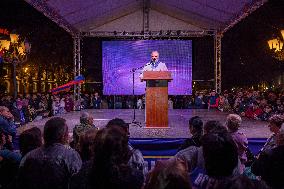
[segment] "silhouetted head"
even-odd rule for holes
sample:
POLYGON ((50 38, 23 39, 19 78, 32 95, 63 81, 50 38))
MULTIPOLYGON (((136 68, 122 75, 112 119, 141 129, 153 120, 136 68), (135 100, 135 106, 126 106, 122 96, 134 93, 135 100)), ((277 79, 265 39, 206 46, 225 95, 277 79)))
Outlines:
POLYGON ((68 127, 65 119, 59 117, 56 117, 52 118, 45 123, 44 130, 44 141, 46 146, 53 145, 51 144, 58 143, 64 144, 68 143, 68 127))

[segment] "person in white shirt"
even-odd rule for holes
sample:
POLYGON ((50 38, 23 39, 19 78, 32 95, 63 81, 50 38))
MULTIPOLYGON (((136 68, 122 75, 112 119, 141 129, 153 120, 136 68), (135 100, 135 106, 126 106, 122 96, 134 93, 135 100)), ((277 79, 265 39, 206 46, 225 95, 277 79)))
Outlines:
POLYGON ((159 55, 158 51, 153 51, 151 54, 151 61, 147 63, 144 67, 140 76, 140 78, 143 78, 143 72, 146 71, 168 71, 166 64, 161 62, 160 60, 159 62, 159 55))

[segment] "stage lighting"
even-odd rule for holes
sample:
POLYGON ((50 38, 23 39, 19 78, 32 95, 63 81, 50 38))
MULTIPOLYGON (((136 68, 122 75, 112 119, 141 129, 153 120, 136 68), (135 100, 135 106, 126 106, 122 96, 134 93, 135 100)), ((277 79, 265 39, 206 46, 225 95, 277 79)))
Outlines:
POLYGON ((181 30, 177 30, 177 35, 179 36, 181 34, 181 30))

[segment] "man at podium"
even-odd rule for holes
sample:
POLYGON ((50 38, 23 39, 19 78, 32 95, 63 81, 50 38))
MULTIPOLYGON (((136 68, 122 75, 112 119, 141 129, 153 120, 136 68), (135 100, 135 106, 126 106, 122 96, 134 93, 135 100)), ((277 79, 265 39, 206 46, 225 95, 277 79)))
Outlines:
POLYGON ((159 59, 159 55, 158 51, 153 51, 151 54, 151 61, 145 65, 140 76, 140 78, 143 78, 143 72, 146 71, 168 71, 168 70, 165 63, 160 62, 159 59))
POLYGON ((171 74, 168 70, 165 64, 159 61, 159 54, 156 50, 151 53, 151 61, 144 66, 142 74, 140 76, 141 81, 146 81, 146 100, 145 107, 146 111, 145 112, 146 128, 168 128, 168 82, 172 80, 171 74))

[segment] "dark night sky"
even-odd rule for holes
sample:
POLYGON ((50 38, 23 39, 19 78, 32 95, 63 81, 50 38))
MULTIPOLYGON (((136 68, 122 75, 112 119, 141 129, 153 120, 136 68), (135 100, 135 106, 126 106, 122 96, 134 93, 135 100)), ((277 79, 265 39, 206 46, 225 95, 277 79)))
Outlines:
POLYGON ((273 58, 272 57, 267 44, 267 41, 277 36, 281 36, 280 30, 284 28, 284 0, 273 0, 268 2, 228 31, 225 34, 222 40, 222 79, 223 88, 228 88, 235 85, 242 86, 249 85, 263 81, 270 81, 284 72, 284 62, 280 62, 273 58))
MULTIPOLYGON (((242 86, 254 84, 263 81, 270 81, 284 71, 284 62, 280 62, 271 57, 267 44, 267 40, 280 34, 280 30, 284 28, 284 0, 271 0, 225 33, 222 42, 222 84, 223 88, 229 88, 235 86, 242 86)), ((32 44, 32 52, 30 60, 36 62, 40 62, 44 64, 52 62, 70 64, 72 67, 72 51, 73 47, 71 36, 61 28, 37 11, 23 0, 1 0, 0 11, 0 28, 7 28, 11 31, 14 30, 27 37, 32 44)), ((205 77, 213 74, 213 65, 208 65, 197 65, 198 69, 203 69, 196 72, 196 79, 211 79, 205 77)), ((204 40, 198 49, 205 49, 209 52, 212 45, 212 41, 204 45, 204 40)), ((212 60, 207 60, 207 64, 213 63, 212 56, 208 57, 212 60)), ((199 52, 200 56, 205 53, 199 52)))
POLYGON ((0 28, 7 28, 10 32, 14 31, 27 38, 32 45, 31 54, 28 61, 36 64, 39 63, 42 65, 59 64, 70 64, 72 67, 73 48, 73 44, 71 35, 70 35, 56 24, 35 9, 23 0, 1 0, 0 11, 0 28))

